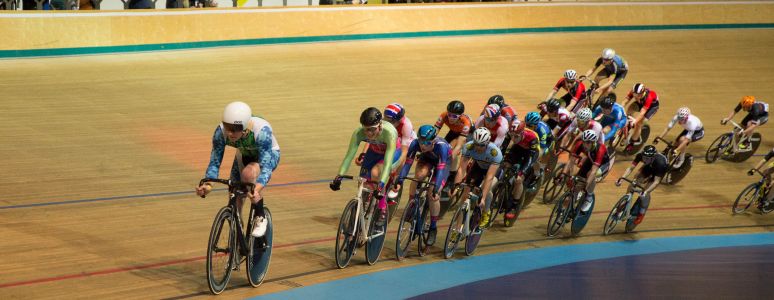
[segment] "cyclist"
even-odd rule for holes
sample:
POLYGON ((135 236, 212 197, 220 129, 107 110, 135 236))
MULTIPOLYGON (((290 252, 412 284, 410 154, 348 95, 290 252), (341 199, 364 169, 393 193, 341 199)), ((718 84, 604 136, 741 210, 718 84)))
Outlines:
POLYGON ((467 183, 470 185, 462 191, 464 196, 468 194, 471 186, 481 186, 481 195, 477 204, 482 210, 483 215, 480 224, 487 224, 489 215, 488 207, 490 199, 489 194, 493 179, 498 170, 503 158, 502 154, 498 146, 491 142, 491 133, 486 127, 476 128, 473 134, 473 140, 465 144, 462 151, 462 162, 459 167, 454 183, 456 185, 460 183, 467 177, 467 183))
MULTIPOLYGON (((487 100, 487 105, 496 104, 500 108, 500 112, 503 117, 508 121, 508 124, 517 117, 516 111, 513 107, 508 105, 505 101, 504 97, 501 95, 494 95, 487 100)), ((484 115, 486 107, 485 107, 483 112, 482 110, 482 115, 484 115)))
POLYGON ((553 136, 550 129, 547 124, 542 121, 538 112, 530 112, 525 115, 525 121, 526 127, 535 132, 536 132, 540 141, 540 149, 541 147, 540 159, 535 163, 533 165, 538 178, 542 177, 543 173, 542 165, 547 156, 545 155, 549 150, 553 143, 553 136))
POLYGON ((561 107, 560 101, 556 99, 552 99, 538 106, 539 109, 541 109, 541 117, 548 114, 548 120, 547 118, 546 123, 552 131, 552 135, 555 137, 561 137, 572 121, 571 115, 565 108, 561 107))
MULTIPOLYGON (((641 161, 644 165, 639 169, 635 175, 635 181, 646 188, 640 194, 640 204, 639 211, 634 211, 631 216, 637 216, 633 223, 639 225, 642 221, 649 206, 650 198, 652 191, 660 184, 661 180, 666 174, 668 170, 668 165, 667 158, 662 154, 658 153, 656 147, 652 145, 646 145, 641 152, 636 155, 632 165, 628 167, 622 177, 626 179, 641 161)), ((621 186, 621 179, 618 179, 615 184, 621 186)), ((633 185, 628 188, 628 193, 631 193, 633 185)))
MULTIPOLYGON (((532 174, 533 164, 538 161, 541 151, 539 139, 537 133, 531 130, 526 128, 526 124, 517 119, 511 123, 509 134, 514 143, 505 157, 503 165, 505 170, 513 166, 518 167, 517 173, 512 190, 511 201, 505 202, 506 219, 512 220, 517 217, 518 212, 515 206, 519 201, 523 193, 523 185, 525 178, 529 178, 532 174)), ((488 215, 485 219, 489 220, 488 215)))
MULTIPOLYGON (((413 126, 409 118, 405 114, 405 109, 400 103, 393 103, 386 106, 384 110, 384 119, 392 124, 396 129, 398 133, 398 139, 400 143, 401 156, 395 167, 395 170, 400 170, 405 161, 409 146, 416 137, 413 126)), ((395 191, 388 196, 388 205, 394 205, 398 203, 394 199, 399 194, 395 191)))
POLYGON ((467 137, 471 129, 472 122, 469 116, 464 114, 465 108, 464 104, 458 100, 454 100, 448 103, 446 111, 441 114, 435 124, 435 127, 440 131, 444 125, 449 126, 449 131, 444 138, 452 148, 452 162, 449 177, 453 179, 456 175, 456 172, 462 147, 465 145, 467 137))
POLYGON ((630 151, 633 146, 637 146, 641 144, 641 130, 645 120, 650 120, 658 110, 659 106, 659 98, 656 92, 646 87, 641 83, 636 83, 633 87, 631 91, 629 91, 623 105, 625 108, 633 98, 635 104, 639 109, 639 115, 634 120, 633 124, 634 128, 630 136, 630 143, 627 147, 627 151, 630 151))
MULTIPOLYGON (((774 156, 774 149, 773 147, 760 162, 752 169, 746 173, 751 176, 755 174, 754 170, 760 170, 761 167, 774 156)), ((768 179, 768 186, 772 186, 772 178, 771 174, 774 173, 774 163, 770 163, 765 170, 761 171, 768 179)), ((774 194, 769 189, 769 193, 766 196, 764 200, 763 207, 767 206, 774 202, 774 194)))
POLYGON ((360 122, 362 126, 356 129, 351 136, 350 143, 337 175, 330 184, 330 188, 335 191, 340 189, 342 177, 348 170, 357 150, 359 143, 364 141, 370 144, 361 164, 360 177, 368 179, 379 177, 380 182, 375 190, 375 196, 378 200, 378 208, 380 212, 376 222, 376 226, 383 226, 386 219, 386 199, 384 191, 389 179, 390 173, 394 171, 397 163, 401 156, 397 131, 394 126, 382 118, 382 114, 377 108, 369 107, 361 113, 360 122))
POLYGON ((602 127, 602 131, 604 134, 604 141, 613 141, 617 132, 625 126, 628 120, 623 106, 615 102, 615 98, 609 95, 601 101, 600 106, 595 109, 593 115, 595 120, 599 121, 602 127))
POLYGON ((721 124, 725 124, 730 120, 741 110, 748 112, 747 116, 744 117, 741 125, 744 129, 740 139, 739 135, 734 135, 734 143, 739 142, 739 149, 746 149, 750 144, 749 138, 757 127, 766 123, 768 119, 768 104, 764 102, 758 101, 757 102, 754 96, 744 96, 736 107, 728 116, 721 121, 721 124))
POLYGON ((563 77, 558 80, 551 92, 547 95, 546 101, 550 100, 558 93, 559 89, 563 89, 567 91, 567 93, 559 99, 564 101, 567 110, 575 112, 577 108, 583 106, 586 94, 585 95, 586 88, 582 81, 576 80, 577 75, 575 70, 569 69, 565 71, 565 72, 563 77))
POLYGON ((578 113, 567 130, 568 134, 564 136, 560 145, 563 147, 567 147, 567 145, 574 145, 577 139, 579 134, 586 130, 593 130, 596 132, 598 139, 598 143, 603 144, 604 142, 604 137, 602 134, 602 126, 597 122, 592 119, 592 111, 588 108, 583 108, 578 113))
MULTIPOLYGON (((415 175, 416 179, 421 180, 428 176, 432 170, 433 176, 432 180, 435 184, 428 198, 430 202, 430 210, 431 222, 427 244, 431 246, 435 242, 437 231, 436 225, 440 210, 440 192, 443 188, 449 174, 449 166, 451 162, 452 149, 448 143, 437 135, 437 129, 431 125, 423 125, 419 127, 418 134, 419 138, 414 140, 408 148, 408 153, 407 160, 402 169, 397 181, 396 190, 403 184, 403 180, 407 176, 416 156, 418 162, 415 171, 415 175)), ((412 182, 410 186, 409 198, 413 199, 416 194, 417 182, 412 182)))
POLYGON ((498 147, 502 146, 508 131, 508 122, 506 118, 501 115, 500 107, 496 104, 490 104, 485 107, 484 114, 476 121, 475 128, 487 128, 491 134, 491 141, 498 147))
POLYGON ((590 209, 594 199, 594 191, 596 183, 595 178, 597 173, 604 173, 609 167, 609 159, 606 146, 598 142, 599 138, 596 131, 590 129, 583 131, 580 141, 577 141, 571 151, 570 161, 565 165, 564 176, 571 174, 572 169, 576 164, 576 157, 582 153, 586 156, 583 160, 583 163, 577 173, 578 176, 582 176, 586 178, 586 197, 584 202, 581 207, 581 212, 586 212, 590 209))
MULTIPOLYGON (((677 146, 675 150, 674 150, 678 156, 673 165, 675 168, 679 168, 683 164, 685 157, 685 150, 690 143, 698 141, 702 139, 704 135, 704 131, 702 123, 699 118, 691 114, 690 109, 686 107, 683 107, 678 110, 676 114, 662 133, 658 137, 662 139, 677 122, 685 128, 678 136, 676 140, 677 146)), ((654 140, 654 144, 658 144, 658 140, 654 140)))
POLYGON ((600 93, 600 97, 602 97, 613 91, 617 86, 626 76, 629 68, 627 62, 612 49, 610 48, 604 48, 600 57, 598 58, 593 68, 592 68, 586 72, 585 77, 590 77, 594 71, 602 65, 602 68, 597 74, 594 81, 600 83, 601 80, 613 76, 613 79, 608 81, 600 86, 594 93, 600 93))
MULTIPOLYGON (((253 116, 250 106, 244 102, 236 101, 228 104, 223 113, 222 122, 216 128, 213 135, 210 161, 206 171, 205 178, 217 178, 226 146, 230 146, 237 149, 230 176, 230 180, 239 180, 256 184, 253 192, 248 192, 247 197, 251 200, 255 216, 252 236, 259 237, 264 236, 267 226, 267 221, 264 214, 262 191, 270 179, 280 160, 280 148, 276 139, 273 134, 273 130, 270 124, 262 118, 253 116)), ((212 187, 208 182, 195 188, 197 195, 204 197, 210 192, 212 187)))

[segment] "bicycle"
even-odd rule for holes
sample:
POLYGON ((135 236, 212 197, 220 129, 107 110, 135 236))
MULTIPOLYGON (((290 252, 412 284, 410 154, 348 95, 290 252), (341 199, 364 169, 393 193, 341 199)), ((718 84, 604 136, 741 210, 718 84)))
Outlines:
POLYGON ((770 192, 769 177, 756 169, 752 169, 763 177, 758 182, 748 185, 737 197, 732 208, 732 214, 739 214, 745 212, 754 202, 762 215, 774 210, 774 203, 766 203, 765 201, 766 195, 770 192), (745 205, 742 208, 741 205, 745 205))
POLYGON ((637 225, 633 223, 639 213, 640 205, 640 199, 638 195, 636 201, 633 202, 634 194, 640 195, 638 194, 645 190, 645 188, 637 182, 626 178, 621 177, 619 179, 630 183, 634 185, 632 189, 627 191, 625 195, 621 197, 611 210, 605 222, 603 229, 603 235, 609 235, 620 221, 626 221, 625 233, 629 233, 633 231, 637 225), (638 213, 632 214, 633 211, 638 213))
POLYGON ((262 238, 256 238, 250 235, 252 231, 254 214, 252 206, 250 210, 248 219, 243 232, 241 210, 237 203, 246 197, 248 190, 253 191, 255 184, 229 180, 204 178, 200 181, 199 185, 211 182, 220 183, 228 186, 229 194, 229 203, 218 211, 215 217, 209 237, 206 259, 206 269, 209 290, 216 295, 224 291, 230 279, 232 271, 238 270, 242 262, 246 262, 246 271, 249 284, 253 287, 258 287, 263 281, 268 271, 272 250, 273 227, 271 213, 268 207, 264 206, 264 213, 268 223, 266 232, 262 238), (225 237, 225 242, 221 239, 225 237))
POLYGON ((427 241, 429 236, 430 222, 430 213, 429 201, 427 200, 428 192, 435 184, 429 182, 431 175, 429 175, 423 180, 419 180, 415 178, 403 178, 418 183, 415 197, 408 200, 399 225, 396 241, 396 256, 397 260, 401 260, 407 256, 409 246, 413 240, 417 240, 417 250, 420 257, 425 256, 429 248, 427 241))
MULTIPOLYGON (((458 208, 452 218, 446 235, 444 247, 444 258, 447 259, 452 257, 459 243, 464 237, 465 241, 465 253, 469 256, 474 253, 482 235, 483 231, 479 226, 482 214, 480 207, 477 204, 481 196, 481 189, 478 187, 473 187, 466 198, 458 208)), ((463 197, 464 188, 470 185, 460 182, 454 190, 453 196, 459 199, 463 197)))
MULTIPOLYGON (((369 265, 373 265, 379 260, 384 243, 386 232, 386 219, 383 226, 376 226, 377 216, 381 213, 376 207, 376 203, 380 200, 375 197, 376 192, 365 187, 366 184, 374 185, 378 185, 379 181, 367 180, 358 177, 357 194, 348 202, 341 216, 336 238, 335 253, 335 259, 338 269, 346 268, 359 247, 365 246, 365 254, 366 260, 369 265)), ((355 177, 345 175, 340 178, 353 179, 355 177)))
POLYGON ((633 124, 634 118, 629 116, 625 126, 616 132, 613 140, 609 141, 608 148, 610 149, 614 156, 620 153, 627 156, 633 155, 639 152, 645 145, 644 141, 648 140, 650 133, 650 126, 647 121, 648 120, 643 119, 644 124, 641 129, 640 139, 641 143, 638 145, 633 145, 630 149, 628 146, 630 143, 630 131, 634 128, 633 124))
MULTIPOLYGON (((547 229, 547 236, 555 236, 562 227, 567 223, 568 219, 572 219, 571 230, 572 235, 576 235, 580 233, 588 221, 593 211, 594 205, 596 201, 592 200, 590 208, 585 212, 581 211, 581 203, 585 201, 586 191, 586 181, 585 177, 575 175, 566 180, 569 190, 562 195, 556 203, 549 218, 547 229)), ((581 157, 570 152, 570 155, 575 156, 577 160, 581 157)), ((569 152, 565 147, 561 149, 569 152)), ((562 175, 559 179, 563 179, 562 175)))
POLYGON ((738 142, 734 142, 740 134, 744 131, 743 127, 732 120, 728 120, 734 127, 733 131, 722 134, 712 142, 705 155, 705 159, 707 163, 714 163, 718 158, 722 158, 724 160, 734 162, 742 162, 747 160, 755 153, 761 142, 762 138, 761 134, 758 132, 754 132, 749 138, 751 145, 745 149, 739 149, 738 142))
POLYGON ((693 158, 690 153, 685 153, 685 159, 683 163, 680 167, 676 168, 674 166, 674 162, 678 159, 673 150, 677 148, 672 143, 660 137, 656 137, 654 141, 663 141, 667 147, 661 152, 667 159, 668 165, 668 169, 666 175, 662 179, 662 183, 670 185, 674 185, 683 179, 687 175, 690 170, 692 166, 693 158))

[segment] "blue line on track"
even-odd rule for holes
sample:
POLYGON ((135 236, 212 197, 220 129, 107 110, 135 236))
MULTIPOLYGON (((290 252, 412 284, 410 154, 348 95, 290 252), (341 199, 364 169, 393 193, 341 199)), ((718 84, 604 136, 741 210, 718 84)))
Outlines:
MULTIPOLYGON (((35 207, 59 205, 83 203, 120 200, 165 196, 187 194, 192 194, 191 190, 184 191, 168 192, 148 194, 132 195, 108 197, 86 199, 64 200, 66 201, 47 202, 27 204, 3 206, 0 206, 0 210, 35 207)), ((330 181, 326 179, 324 180, 318 180, 294 182, 275 184, 270 184, 266 187, 278 187, 313 184, 326 182, 330 181)), ((224 187, 219 189, 213 189, 216 191, 226 190, 224 187)))
POLYGON ((402 299, 477 281, 570 263, 626 256, 712 248, 739 246, 769 245, 774 244, 774 233, 680 237, 658 238, 638 240, 562 246, 523 250, 465 258, 460 250, 455 255, 462 258, 377 272, 262 296, 249 299, 402 299))

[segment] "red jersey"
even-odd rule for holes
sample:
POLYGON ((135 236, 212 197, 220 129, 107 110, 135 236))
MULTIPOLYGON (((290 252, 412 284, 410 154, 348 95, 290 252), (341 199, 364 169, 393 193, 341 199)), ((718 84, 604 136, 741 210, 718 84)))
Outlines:
POLYGON ((591 160, 594 165, 600 166, 610 161, 607 152, 606 146, 603 144, 595 144, 596 146, 590 151, 585 150, 585 146, 584 148, 582 140, 578 140, 572 149, 572 153, 579 156, 581 152, 585 153, 587 157, 591 160))
MULTIPOLYGON (((641 108, 645 108, 646 110, 655 105, 658 105, 659 100, 656 92, 649 89, 645 87, 643 97, 639 100, 637 102, 641 108)), ((634 96, 633 91, 629 91, 627 95, 627 100, 631 100, 634 96)))
POLYGON ((555 85, 554 90, 558 91, 561 88, 567 90, 574 100, 579 100, 585 98, 585 93, 584 93, 586 89, 584 83, 577 80, 575 84, 571 84, 567 82, 566 78, 562 77, 555 85))

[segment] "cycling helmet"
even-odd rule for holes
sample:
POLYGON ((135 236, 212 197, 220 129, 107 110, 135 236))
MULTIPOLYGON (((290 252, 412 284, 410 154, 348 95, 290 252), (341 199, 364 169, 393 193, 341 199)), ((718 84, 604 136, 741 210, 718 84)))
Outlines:
POLYGON ((481 145, 485 145, 489 143, 491 138, 491 134, 489 130, 488 129, 484 127, 480 127, 475 130, 473 134, 473 139, 475 144, 481 145))
POLYGON ((465 109, 464 105, 461 101, 457 100, 452 100, 454 101, 449 102, 447 106, 447 112, 455 114, 463 114, 465 109))
POLYGON ((568 80, 576 80, 576 76, 577 74, 575 70, 569 69, 567 70, 566 70, 564 74, 564 78, 568 80))
POLYGON ((678 120, 687 120, 691 113, 690 109, 686 107, 681 107, 683 108, 678 109, 677 114, 678 120))
POLYGON ((753 96, 745 96, 741 99, 740 103, 743 109, 744 108, 746 110, 750 109, 752 105, 753 105, 755 101, 755 97, 753 96))
POLYGON ((616 101, 615 102, 615 97, 606 96, 602 101, 601 104, 600 104, 602 108, 607 109, 611 109, 616 101))
POLYGON ((597 133, 593 130, 589 129, 582 132, 582 141, 585 142, 590 142, 597 141, 598 137, 597 133))
POLYGON ((657 154, 657 150, 655 146, 651 145, 646 145, 648 146, 645 146, 642 152, 642 155, 645 157, 653 157, 657 154))
POLYGON ((525 118, 525 122, 526 124, 531 126, 535 126, 540 122, 541 118, 538 112, 530 112, 526 114, 525 118))
POLYGON ((577 120, 581 122, 585 122, 589 121, 592 117, 592 112, 588 107, 581 109, 577 114, 576 116, 577 120))
POLYGON ((546 108, 548 112, 557 112, 561 105, 558 99, 552 98, 546 104, 546 108))
POLYGON ((500 108, 501 107, 496 104, 490 104, 485 107, 485 113, 484 111, 485 118, 490 119, 495 119, 499 117, 500 115, 500 108))
POLYGON ((423 125, 419 127, 418 132, 418 138, 421 139, 427 140, 431 140, 435 139, 437 135, 437 128, 431 125, 423 125))
POLYGON ((360 118, 360 122, 362 126, 367 127, 372 127, 376 126, 380 124, 382 119, 382 114, 377 108, 373 107, 369 107, 362 112, 360 118))
POLYGON ((641 94, 643 93, 645 88, 644 84, 640 83, 635 83, 632 89, 632 92, 635 94, 641 94))
POLYGON ((603 59, 609 60, 613 59, 616 54, 614 50, 610 48, 606 48, 602 50, 602 55, 601 55, 603 59))
POLYGON ((249 121, 252 116, 251 108, 245 103, 240 101, 236 101, 228 104, 225 108, 223 114, 222 122, 226 124, 234 125, 233 129, 234 128, 238 130, 245 130, 249 121))
POLYGON ((514 119, 510 126, 510 132, 517 134, 519 134, 524 131, 526 124, 525 122, 521 122, 520 120, 516 119, 514 119))
POLYGON ((393 120, 398 121, 402 120, 405 114, 405 110, 401 104, 397 103, 394 103, 387 105, 385 109, 384 110, 384 116, 393 120))
POLYGON ((496 104, 497 105, 501 108, 504 107, 505 103, 504 97, 500 95, 494 95, 490 97, 487 103, 488 105, 492 104, 496 104))

